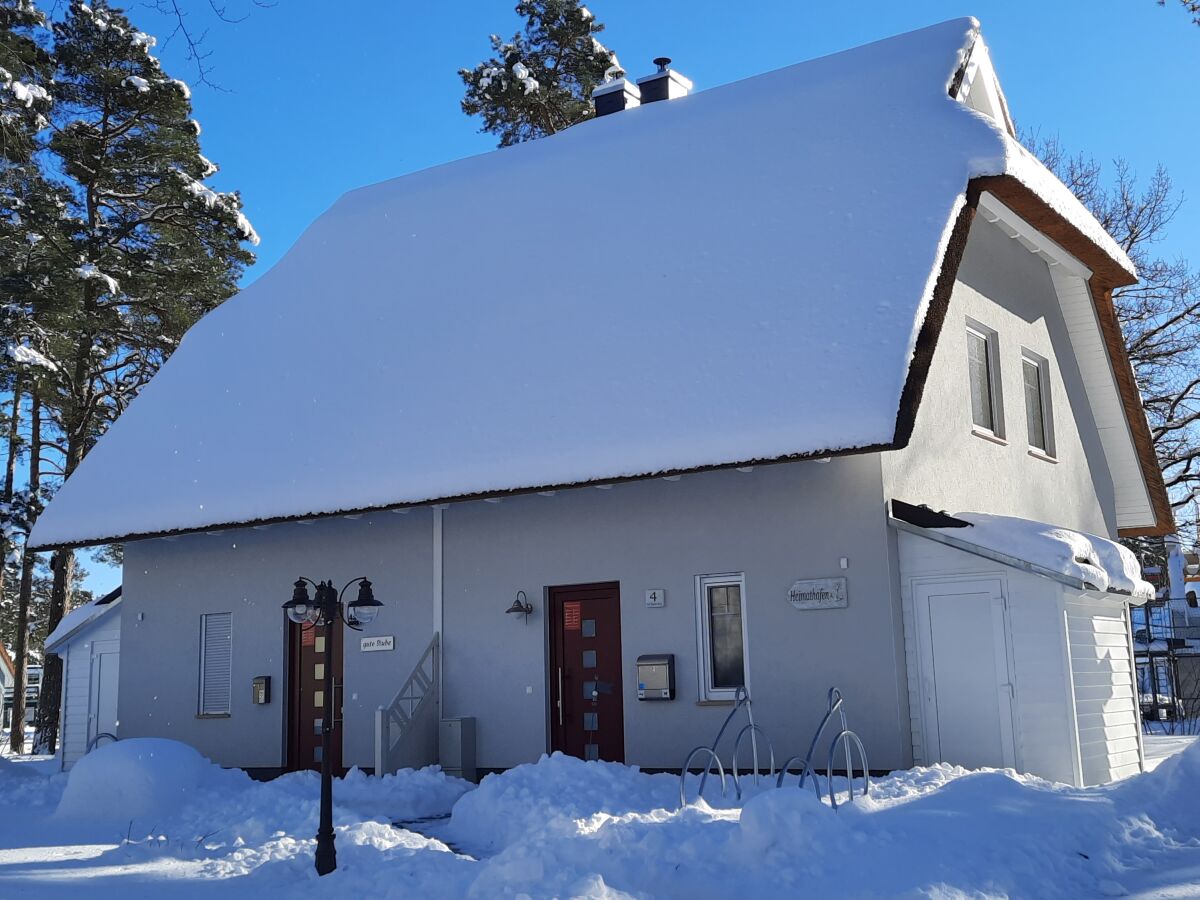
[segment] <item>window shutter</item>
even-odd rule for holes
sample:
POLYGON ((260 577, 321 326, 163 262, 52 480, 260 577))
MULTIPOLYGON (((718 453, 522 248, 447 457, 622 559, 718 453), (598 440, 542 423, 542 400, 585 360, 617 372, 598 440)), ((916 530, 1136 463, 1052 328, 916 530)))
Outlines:
POLYGON ((213 613, 202 616, 199 711, 201 715, 214 715, 229 714, 231 710, 231 673, 232 613, 213 613))

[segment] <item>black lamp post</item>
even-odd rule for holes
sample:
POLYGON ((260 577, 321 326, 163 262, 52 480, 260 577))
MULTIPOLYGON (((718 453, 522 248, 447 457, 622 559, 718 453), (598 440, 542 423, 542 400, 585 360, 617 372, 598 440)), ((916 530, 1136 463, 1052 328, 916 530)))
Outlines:
POLYGON ((336 869, 335 836, 332 821, 332 774, 330 745, 334 713, 333 678, 333 628, 339 616, 348 627, 358 631, 373 621, 382 604, 374 598, 370 581, 363 577, 353 579, 338 592, 330 581, 318 583, 303 577, 295 581, 292 599, 283 605, 290 620, 298 625, 324 626, 326 654, 324 673, 324 706, 322 722, 322 752, 320 814, 314 865, 320 877, 336 869), (359 586, 358 599, 343 605, 343 595, 356 582, 359 586), (316 592, 315 600, 310 600, 307 585, 312 585, 316 592))

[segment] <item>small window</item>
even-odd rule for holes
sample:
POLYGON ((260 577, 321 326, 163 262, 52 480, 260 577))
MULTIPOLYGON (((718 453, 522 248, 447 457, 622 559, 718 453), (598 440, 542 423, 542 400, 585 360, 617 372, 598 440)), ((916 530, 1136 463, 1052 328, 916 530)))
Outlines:
POLYGON ((716 700, 733 699, 737 689, 747 684, 744 577, 740 574, 703 576, 697 577, 698 650, 701 663, 698 667, 701 699, 716 700))
POLYGON ((972 421, 974 427, 999 437, 1004 437, 1004 431, 1000 389, 998 341, 996 332, 969 320, 967 330, 968 372, 969 377, 972 421))
POLYGON ((229 715, 231 711, 231 670, 232 614, 227 612, 202 615, 201 620, 200 665, 199 682, 199 715, 229 715))
POLYGON ((1024 351, 1022 361, 1023 379, 1026 409, 1028 441, 1030 447, 1050 456, 1054 456, 1054 446, 1048 374, 1048 364, 1046 360, 1028 351, 1024 351))

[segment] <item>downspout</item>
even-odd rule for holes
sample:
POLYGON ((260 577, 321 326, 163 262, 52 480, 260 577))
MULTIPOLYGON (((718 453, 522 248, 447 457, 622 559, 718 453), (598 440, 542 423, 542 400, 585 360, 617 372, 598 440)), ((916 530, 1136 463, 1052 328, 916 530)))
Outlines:
POLYGON ((433 626, 435 634, 438 638, 438 644, 436 660, 436 672, 438 688, 438 697, 439 717, 442 717, 442 702, 444 686, 443 677, 443 661, 445 645, 443 638, 444 620, 443 541, 443 515, 446 505, 434 505, 433 510, 433 626))

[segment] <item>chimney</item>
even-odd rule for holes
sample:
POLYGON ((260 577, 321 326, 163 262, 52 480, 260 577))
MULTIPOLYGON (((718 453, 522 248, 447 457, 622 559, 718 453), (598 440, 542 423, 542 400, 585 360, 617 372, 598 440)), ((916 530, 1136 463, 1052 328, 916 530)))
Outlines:
POLYGON ((669 67, 672 60, 667 57, 660 57, 652 60, 657 67, 657 72, 637 80, 637 86, 641 91, 640 99, 642 104, 666 100, 670 100, 685 96, 693 89, 693 83, 688 79, 669 67))
POLYGON ((626 78, 622 77, 604 83, 593 90, 592 95, 596 117, 603 116, 639 106, 641 101, 641 93, 637 84, 629 82, 626 78))

